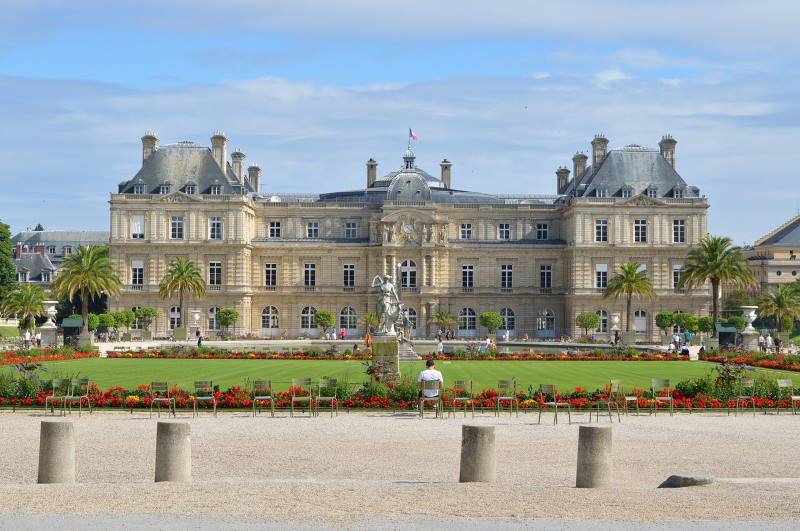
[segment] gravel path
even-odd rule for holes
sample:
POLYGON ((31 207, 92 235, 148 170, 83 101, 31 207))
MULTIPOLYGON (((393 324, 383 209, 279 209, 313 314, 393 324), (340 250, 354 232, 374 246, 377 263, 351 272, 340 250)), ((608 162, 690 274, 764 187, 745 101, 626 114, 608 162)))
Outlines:
POLYGON ((177 419, 192 423, 193 484, 153 484, 156 419, 114 412, 68 418, 76 425, 78 485, 35 485, 40 415, 0 413, 0 514, 0 528, 20 528, 22 522, 46 528, 50 517, 59 514, 88 515, 70 517, 61 528, 106 527, 122 514, 128 530, 173 527, 223 528, 255 523, 266 529, 291 525, 316 526, 451 528, 471 521, 483 527, 514 527, 518 524, 568 528, 577 523, 614 526, 613 522, 704 523, 701 527, 720 528, 746 522, 799 523, 800 517, 797 446, 800 435, 800 415, 729 417, 723 415, 630 416, 614 426, 614 457, 617 488, 606 490, 574 489, 578 423, 586 423, 585 415, 575 415, 576 424, 553 426, 550 414, 537 426, 536 415, 467 418, 468 424, 495 425, 498 450, 498 480, 496 484, 457 484, 462 418, 439 420, 375 413, 340 414, 339 418, 253 418, 240 413, 177 419), (670 474, 703 475, 726 479, 710 486, 658 491, 655 487, 670 474))

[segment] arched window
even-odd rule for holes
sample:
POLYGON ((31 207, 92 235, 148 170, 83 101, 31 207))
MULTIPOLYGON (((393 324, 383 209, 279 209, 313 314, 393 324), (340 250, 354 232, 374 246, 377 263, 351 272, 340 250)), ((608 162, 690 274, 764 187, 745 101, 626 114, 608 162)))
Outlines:
POLYGON ((400 265, 400 285, 401 289, 417 288, 417 268, 416 263, 412 260, 405 260, 400 265))
POLYGON ((459 312, 458 321, 458 326, 459 330, 476 330, 476 313, 473 309, 469 308, 464 308, 459 312))
MULTIPOLYGON (((131 326, 131 329, 137 330, 141 330, 143 328, 142 324, 139 320, 138 318, 134 317, 134 320, 131 326)), ((131 310, 135 314, 139 309, 139 307, 135 307, 131 308, 131 310)))
POLYGON ((407 310, 408 314, 408 318, 411 324, 412 328, 412 330, 416 330, 417 328, 417 314, 416 310, 412 308, 408 308, 407 310))
POLYGON ((216 306, 208 309, 208 330, 218 330, 219 328, 216 317, 219 310, 216 306))
POLYGON ((502 323, 500 327, 501 330, 508 330, 510 331, 515 330, 515 314, 513 310, 509 308, 503 308, 500 312, 502 323))
POLYGON ((609 318, 608 313, 604 310, 599 310, 596 312, 600 319, 600 324, 598 328, 597 327, 597 332, 605 333, 608 332, 608 323, 609 318))
POLYGON ((554 313, 551 309, 546 309, 539 312, 537 316, 537 330, 547 332, 555 332, 555 320, 554 313))
POLYGON ((262 309, 261 320, 261 329, 277 329, 279 326, 279 317, 277 308, 273 306, 269 306, 262 309))
POLYGON ((346 307, 341 310, 339 317, 339 328, 350 329, 357 329, 357 317, 356 313, 354 309, 350 307, 346 307))
POLYGON ((170 329, 174 329, 182 327, 181 311, 179 307, 171 307, 169 314, 169 323, 170 329))
POLYGON ((636 310, 634 313, 634 329, 636 333, 647 333, 647 315, 646 311, 642 310, 636 310))
POLYGON ((313 318, 317 310, 313 307, 304 307, 301 313, 300 318, 300 329, 306 329, 317 328, 313 318))

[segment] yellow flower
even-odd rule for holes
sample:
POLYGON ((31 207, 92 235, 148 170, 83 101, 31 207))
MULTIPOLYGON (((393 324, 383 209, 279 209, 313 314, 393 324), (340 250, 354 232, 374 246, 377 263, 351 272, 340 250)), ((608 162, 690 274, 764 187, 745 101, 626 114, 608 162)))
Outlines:
POLYGON ((140 399, 140 397, 138 396, 132 395, 127 397, 127 402, 138 402, 140 399))

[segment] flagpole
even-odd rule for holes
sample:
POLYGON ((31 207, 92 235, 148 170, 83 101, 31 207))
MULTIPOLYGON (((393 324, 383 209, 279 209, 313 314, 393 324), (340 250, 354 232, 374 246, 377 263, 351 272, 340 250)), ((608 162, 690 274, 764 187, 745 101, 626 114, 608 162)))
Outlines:
POLYGON ((409 128, 408 133, 408 144, 407 149, 410 150, 411 134, 411 128, 409 128))

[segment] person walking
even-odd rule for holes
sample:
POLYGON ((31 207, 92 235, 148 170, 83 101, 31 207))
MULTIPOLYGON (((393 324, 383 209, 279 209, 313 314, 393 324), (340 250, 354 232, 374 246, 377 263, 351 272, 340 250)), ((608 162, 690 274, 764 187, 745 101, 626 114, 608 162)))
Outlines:
POLYGON ((765 339, 765 343, 766 351, 767 353, 771 352, 771 351, 773 347, 773 340, 772 336, 768 334, 765 339))
POLYGON ((31 345, 31 334, 29 329, 26 329, 23 336, 23 341, 24 347, 25 349, 29 349, 31 345))
POLYGON ((42 340, 42 336, 40 331, 38 329, 35 334, 35 339, 37 348, 40 348, 41 346, 42 340))
POLYGON ((441 339, 439 339, 437 345, 437 355, 439 356, 443 355, 444 348, 443 343, 441 339))
POLYGON ((759 335, 758 340, 758 347, 760 352, 765 352, 765 339, 763 335, 759 335))

